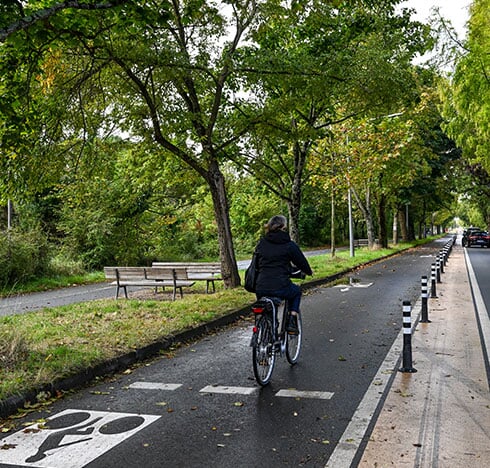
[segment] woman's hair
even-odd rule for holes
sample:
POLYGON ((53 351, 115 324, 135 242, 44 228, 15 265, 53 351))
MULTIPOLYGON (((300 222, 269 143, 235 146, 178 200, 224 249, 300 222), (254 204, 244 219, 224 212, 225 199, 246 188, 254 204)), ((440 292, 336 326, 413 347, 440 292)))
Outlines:
POLYGON ((266 233, 267 232, 275 232, 281 230, 285 230, 287 226, 287 220, 285 216, 281 215, 277 215, 270 218, 270 219, 265 226, 266 233))

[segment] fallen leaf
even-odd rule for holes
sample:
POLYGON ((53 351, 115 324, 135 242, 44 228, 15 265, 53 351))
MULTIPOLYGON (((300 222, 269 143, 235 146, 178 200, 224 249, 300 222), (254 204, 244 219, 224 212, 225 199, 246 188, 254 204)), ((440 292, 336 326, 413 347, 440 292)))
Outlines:
POLYGON ((0 450, 7 450, 16 448, 16 444, 4 444, 0 446, 0 450))
POLYGON ((41 429, 37 428, 27 428, 22 431, 22 432, 27 434, 32 433, 37 433, 41 432, 41 429))
POLYGON ((339 362, 340 361, 346 361, 346 358, 341 355, 338 357, 339 362))
POLYGON ((236 402, 235 401, 234 406, 239 407, 245 406, 244 405, 244 403, 242 402, 236 402))

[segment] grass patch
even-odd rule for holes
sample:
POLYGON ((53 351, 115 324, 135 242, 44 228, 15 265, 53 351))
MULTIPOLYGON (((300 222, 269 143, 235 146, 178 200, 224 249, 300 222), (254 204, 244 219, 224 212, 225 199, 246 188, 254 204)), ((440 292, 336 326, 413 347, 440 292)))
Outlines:
MULTIPOLYGON (((198 287, 196 293, 184 293, 184 298, 175 301, 157 300, 157 296, 149 295, 150 299, 123 299, 116 301, 112 299, 100 300, 47 309, 30 313, 8 316, 0 318, 0 400, 34 389, 110 359, 161 340, 165 337, 202 324, 253 302, 254 295, 241 288, 225 291, 221 285, 217 285, 217 293, 207 294, 198 287)), ((389 249, 371 250, 366 248, 356 249, 355 257, 351 258, 348 251, 339 251, 335 257, 324 255, 309 258, 314 272, 314 279, 324 278, 387 255, 409 248, 415 244, 401 244, 389 249)), ((79 283, 71 277, 66 284, 79 283)), ((101 279, 96 274, 93 279, 101 279)))
POLYGON ((9 287, 4 287, 0 288, 0 297, 7 297, 14 294, 38 292, 77 285, 84 284, 90 284, 104 281, 104 272, 91 272, 89 273, 84 273, 68 275, 57 275, 36 279, 25 283, 19 284, 9 287))

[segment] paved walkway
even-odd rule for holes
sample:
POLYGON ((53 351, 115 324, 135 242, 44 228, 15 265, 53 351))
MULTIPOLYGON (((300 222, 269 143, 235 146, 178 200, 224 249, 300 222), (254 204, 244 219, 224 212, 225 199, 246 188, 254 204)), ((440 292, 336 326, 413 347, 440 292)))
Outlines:
MULTIPOLYGON (((373 432, 358 466, 368 468, 405 467, 428 468, 481 468, 490 466, 490 396, 480 331, 480 327, 488 343, 490 339, 487 313, 479 315, 475 308, 465 262, 464 250, 459 245, 454 247, 437 288, 438 298, 429 299, 429 323, 418 323, 412 337, 413 363, 416 373, 397 373, 373 432)), ((475 299, 478 304, 478 291, 474 291, 475 299)))

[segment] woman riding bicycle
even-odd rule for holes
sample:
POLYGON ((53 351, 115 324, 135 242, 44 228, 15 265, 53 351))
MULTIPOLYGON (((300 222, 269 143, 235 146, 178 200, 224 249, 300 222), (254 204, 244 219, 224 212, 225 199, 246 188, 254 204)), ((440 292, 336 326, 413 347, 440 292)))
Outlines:
POLYGON ((266 234, 259 242, 256 249, 258 264, 258 275, 256 285, 256 294, 258 299, 264 296, 272 296, 282 298, 287 300, 290 313, 290 320, 286 327, 287 333, 298 334, 298 329, 296 315, 300 313, 301 290, 299 286, 293 283, 290 278, 292 268, 298 269, 309 276, 313 274, 310 265, 297 244, 292 241, 287 231, 287 219, 281 215, 276 215, 271 218, 265 226, 266 234))

